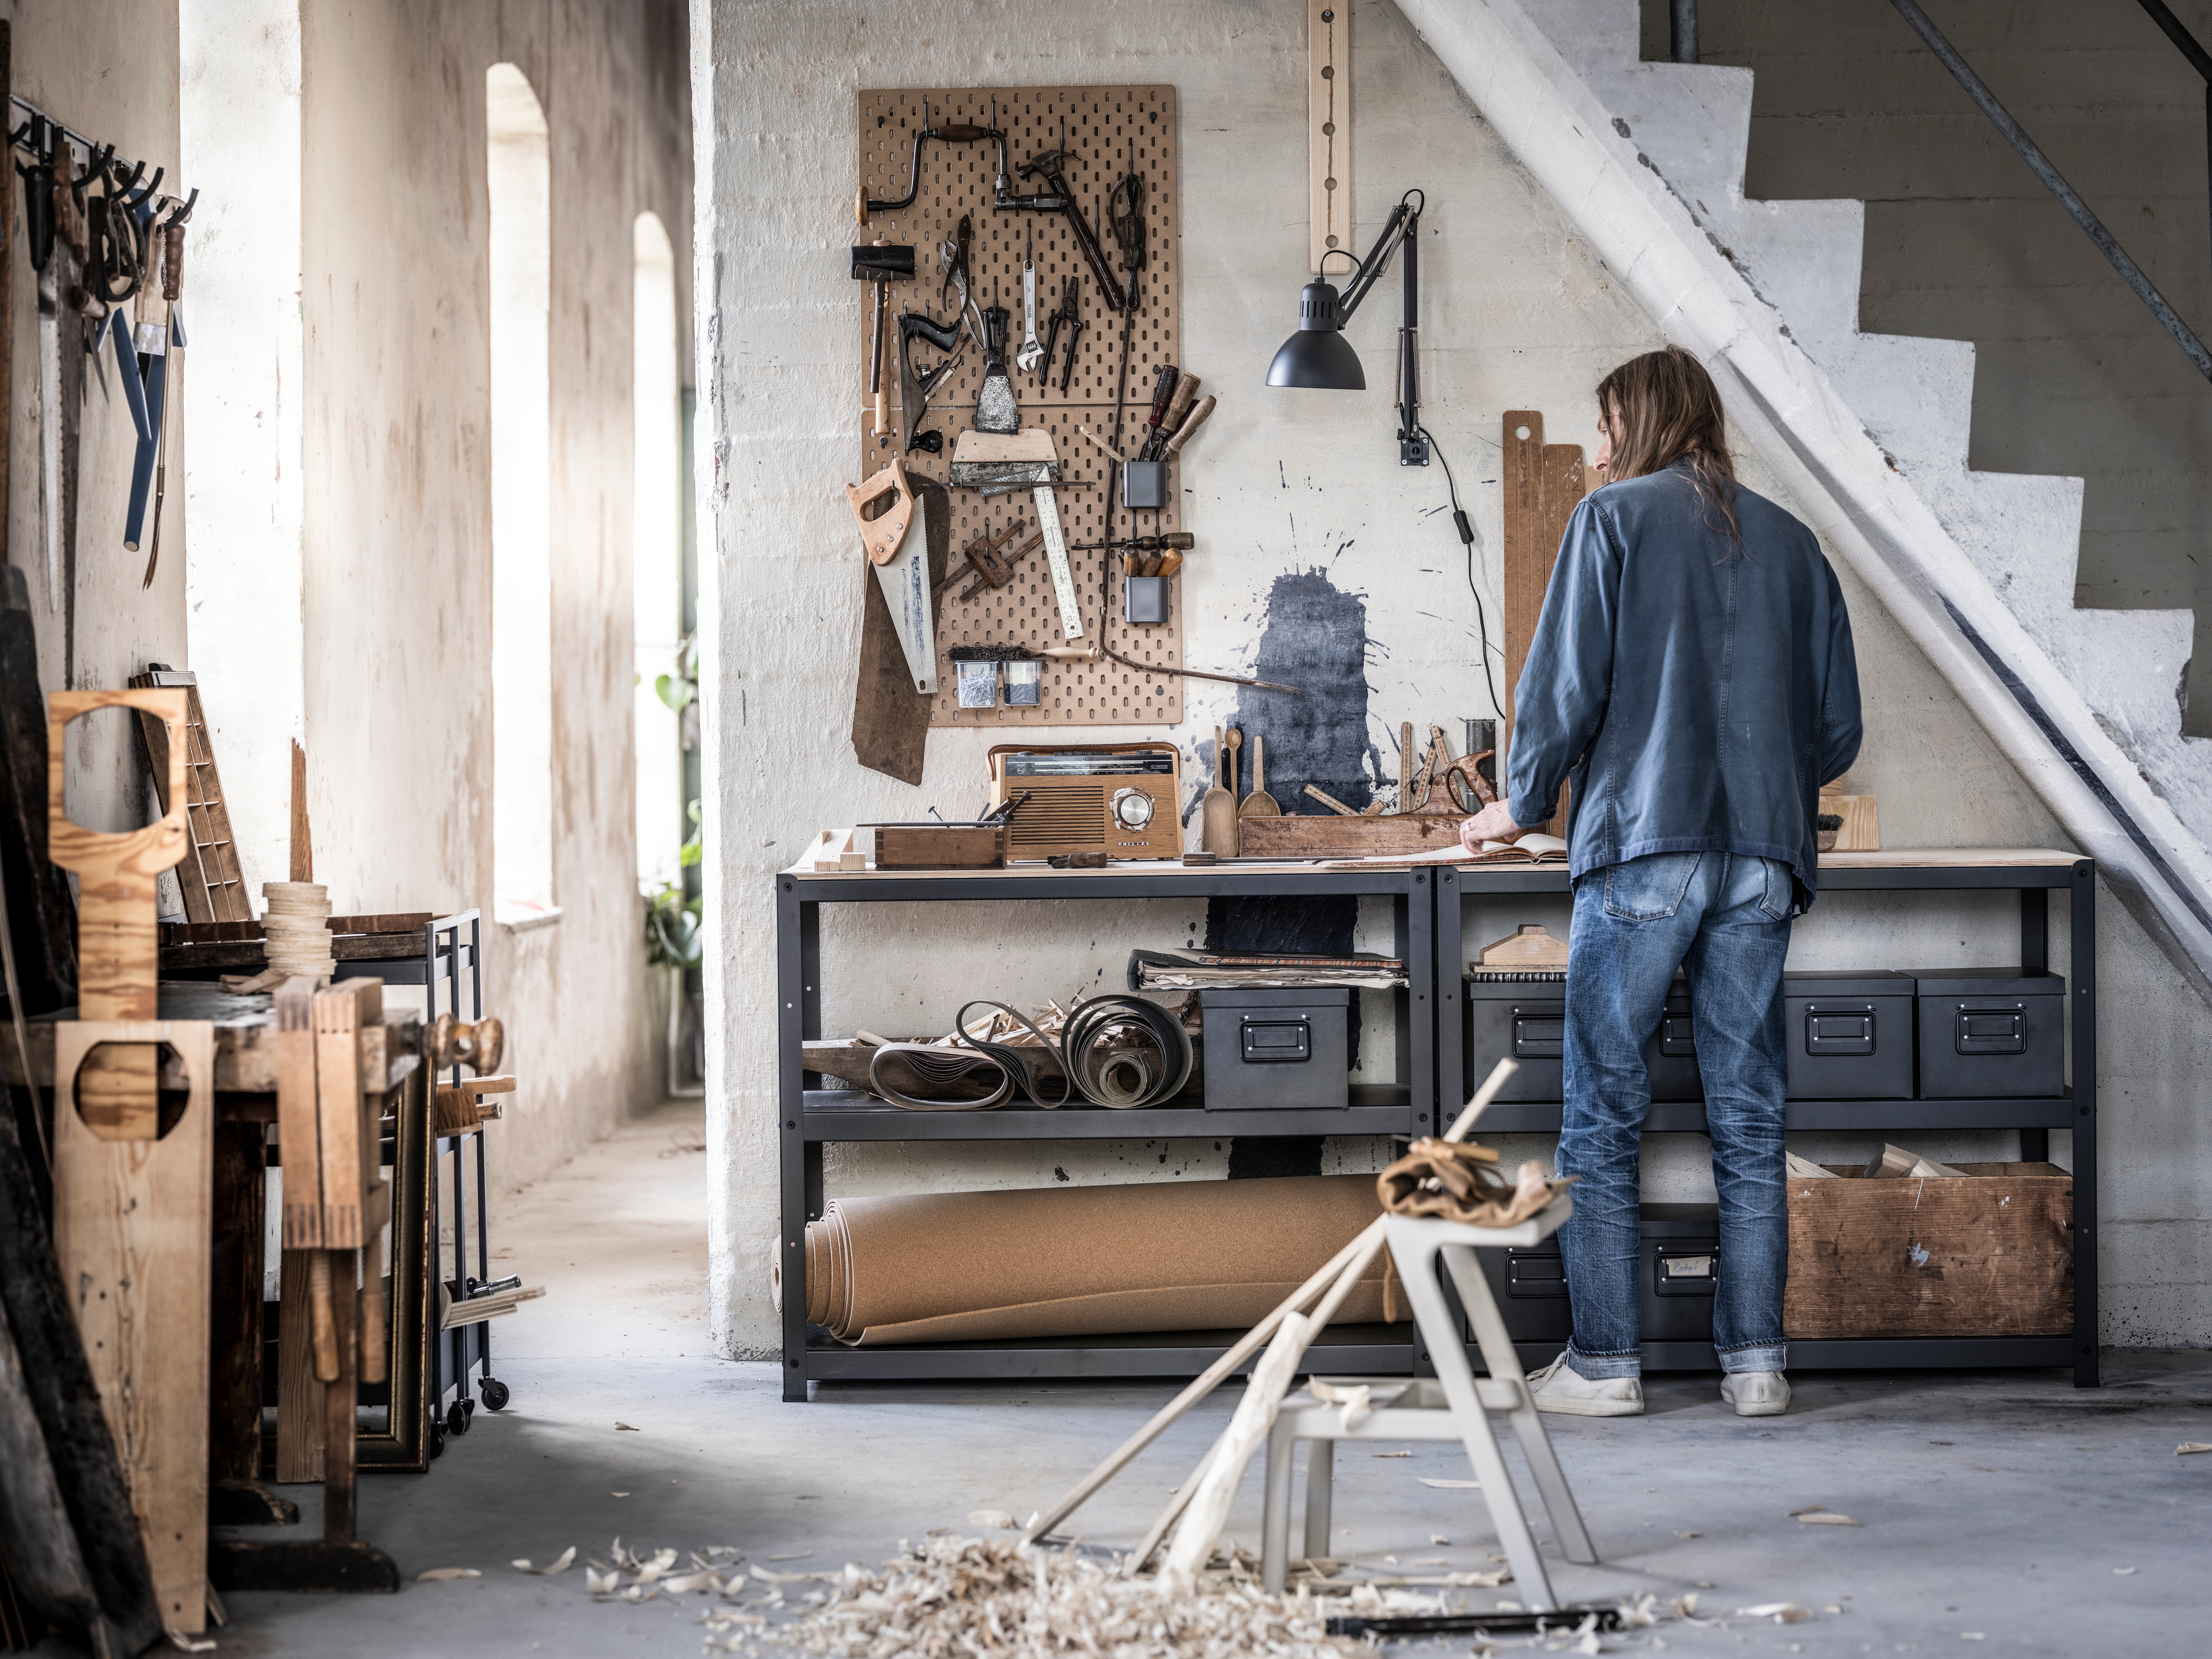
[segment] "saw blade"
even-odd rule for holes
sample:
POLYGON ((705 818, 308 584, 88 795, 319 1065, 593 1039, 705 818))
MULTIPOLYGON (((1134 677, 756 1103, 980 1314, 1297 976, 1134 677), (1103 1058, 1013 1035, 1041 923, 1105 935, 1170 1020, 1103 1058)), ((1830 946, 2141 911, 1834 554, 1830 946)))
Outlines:
POLYGON ((1039 530, 1043 538, 1055 595, 1060 614, 1064 637, 1073 639, 1082 636, 1084 629, 1066 547, 1052 488, 1041 485, 1032 491, 1037 511, 1039 530))
POLYGON ((917 694, 934 696, 938 688, 937 660, 928 574, 926 534, 909 534, 890 561, 873 567, 917 694))

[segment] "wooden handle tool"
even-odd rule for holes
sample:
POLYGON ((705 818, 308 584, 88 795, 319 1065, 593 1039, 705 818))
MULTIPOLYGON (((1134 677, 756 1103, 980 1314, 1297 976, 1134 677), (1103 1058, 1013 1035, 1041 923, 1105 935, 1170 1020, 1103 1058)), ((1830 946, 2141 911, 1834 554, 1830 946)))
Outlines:
POLYGON ((1216 398, 1209 394, 1200 401, 1167 442, 1162 453, 1163 459, 1174 457, 1214 410, 1216 398))

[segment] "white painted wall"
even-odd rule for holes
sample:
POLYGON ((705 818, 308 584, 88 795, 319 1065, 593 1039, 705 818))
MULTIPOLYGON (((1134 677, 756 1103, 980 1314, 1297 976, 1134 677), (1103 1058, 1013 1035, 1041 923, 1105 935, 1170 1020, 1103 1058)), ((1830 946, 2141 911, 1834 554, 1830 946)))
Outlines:
MULTIPOLYGON (((976 809, 986 794, 981 733, 933 732, 923 786, 913 790, 857 767, 845 738, 860 620, 843 484, 853 481, 854 295, 838 284, 852 233, 853 94, 862 87, 1172 82, 1180 93, 1183 358, 1224 401, 1183 467, 1186 524, 1200 539, 1182 584, 1188 662, 1232 669, 1249 659, 1274 580, 1313 567, 1367 599, 1372 739, 1390 765, 1396 724, 1485 713, 1473 615, 1441 472, 1397 466, 1388 370, 1397 323, 1395 282, 1385 282, 1349 331, 1371 372, 1366 394, 1268 392, 1265 364, 1291 325, 1305 258, 1304 9, 1284 0, 976 6, 957 32, 914 3, 788 7, 693 0, 699 147, 700 444, 709 946, 707 969, 715 1332, 732 1355, 774 1351, 767 1269, 777 1226, 773 876, 825 823, 976 809)), ((1495 619, 1500 509, 1496 460, 1502 410, 1540 408, 1552 441, 1595 443, 1589 390, 1606 370, 1661 337, 1390 8, 1368 0, 1354 15, 1355 187, 1361 247, 1407 185, 1425 188, 1424 410, 1479 528, 1477 572, 1495 619)), ((2130 920, 2101 908, 2107 1340, 2201 1340, 2207 1317, 2206 1133, 2184 1080, 2202 1072, 2212 1026, 2130 920)), ((1196 906, 1085 904, 833 910, 823 925, 824 1030, 936 1034, 965 995, 1039 997, 1117 981, 1128 947, 1180 944, 1204 918, 1196 906)), ((2052 844, 2057 829, 1942 681, 1865 591, 1848 582, 1868 688, 1869 747, 1853 777, 1879 793, 1890 844, 2052 844)), ((971 1145, 832 1148, 830 1194, 1219 1175, 1227 1143, 1132 1140, 1044 1148, 971 1145)), ((1986 901, 1934 913, 1857 898, 1825 902, 1802 929, 1798 959, 1807 966, 2009 958, 2017 921, 1986 901)), ((1695 1194, 1699 1146, 1655 1141, 1648 1184, 1656 1197, 1695 1194)), ((1187 777, 1234 698, 1194 684, 1180 729, 1187 777)), ((1373 1168, 1374 1146, 1334 1143, 1331 1167, 1373 1168)), ((1072 740, 1157 735, 1085 727, 1072 740)))

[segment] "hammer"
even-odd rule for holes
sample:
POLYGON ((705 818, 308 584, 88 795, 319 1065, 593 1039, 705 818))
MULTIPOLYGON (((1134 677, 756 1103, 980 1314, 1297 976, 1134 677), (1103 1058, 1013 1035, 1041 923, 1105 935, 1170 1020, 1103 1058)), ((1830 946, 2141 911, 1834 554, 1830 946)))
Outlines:
POLYGON ((869 392, 874 411, 874 431, 878 437, 888 432, 887 401, 883 386, 884 338, 887 284, 893 281, 913 279, 915 272, 915 248, 910 245, 893 245, 880 241, 852 246, 850 275, 854 280, 872 283, 875 288, 869 392))

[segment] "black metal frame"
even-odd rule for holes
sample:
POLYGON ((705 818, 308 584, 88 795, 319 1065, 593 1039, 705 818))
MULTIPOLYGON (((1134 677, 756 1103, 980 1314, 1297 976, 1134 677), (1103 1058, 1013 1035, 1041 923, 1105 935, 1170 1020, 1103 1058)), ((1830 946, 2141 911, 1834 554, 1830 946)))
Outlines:
MULTIPOLYGON (((2016 1128, 2023 1162, 2046 1158, 2050 1128, 2071 1128, 2074 1184, 2074 1336, 2069 1337, 1791 1341, 1792 1364, 1811 1369, 2070 1365, 2077 1387, 2099 1387, 2097 1240, 2095 866, 2090 859, 2050 864, 1863 867, 1823 865, 1820 876, 1822 892, 2016 890, 2020 903, 2021 972, 2048 970, 2048 896, 2057 890, 2070 896, 2070 1091, 2055 1098, 1885 1102, 1790 1100, 1787 1127, 1799 1130, 2016 1128)), ((1437 875, 1434 934, 1439 1099, 1463 1099, 1469 1087, 1461 1040, 1464 1015, 1461 899, 1480 896, 1533 893, 1565 897, 1571 888, 1565 867, 1443 869, 1437 875)), ((1557 1133, 1562 1107, 1538 1103, 1491 1107, 1483 1125, 1491 1133, 1557 1133)), ((1655 1102, 1644 1127, 1657 1133, 1705 1131, 1703 1104, 1655 1102)), ((1709 1346, 1656 1343, 1644 1347, 1646 1367, 1710 1369, 1714 1363, 1709 1346)), ((1551 1359, 1553 1346, 1523 1358, 1551 1359)))
MULTIPOLYGON (((479 1365, 481 1383, 492 1386, 489 1320, 446 1331, 437 1328, 437 1285, 443 1281, 443 1249, 435 1234, 438 1218, 437 1152, 451 1152, 454 1231, 453 1283, 469 1289, 465 1146, 472 1139, 476 1147, 476 1224, 478 1263, 489 1278, 489 1219, 486 1137, 480 1129, 471 1134, 435 1136, 430 1187, 432 1285, 429 1310, 434 1354, 430 1396, 432 1418, 446 1408, 447 1431, 465 1433, 476 1403, 470 1395, 466 1372, 472 1363, 479 1365), (444 1398, 450 1389, 455 1397, 448 1409, 444 1398)), ((480 912, 473 909, 432 921, 427 927, 422 969, 426 993, 425 1036, 439 1015, 439 983, 447 981, 446 1012, 471 1021, 483 1018, 483 1000, 480 912), (463 1016, 459 1000, 464 967, 469 978, 470 1010, 463 1016)), ((430 1121, 435 1130, 435 1074, 428 1081, 430 1121)), ((463 1080, 461 1066, 452 1066, 447 1086, 459 1087, 463 1080)), ((502 1389, 493 1409, 503 1405, 507 1395, 502 1389)))
MULTIPOLYGON (((810 1379, 966 1379, 1192 1375, 1213 1361, 1243 1334, 1234 1331, 1068 1340, 955 1343, 869 1349, 808 1344, 804 1224, 823 1213, 823 1145, 844 1140, 1111 1139, 1214 1136, 1431 1133, 1436 1093, 1431 871, 1329 871, 1228 864, 1202 869, 1164 864, 1155 872, 994 871, 919 875, 780 873, 776 878, 783 1398, 804 1401, 810 1379), (820 908, 826 902, 1389 896, 1396 902, 1395 951, 1407 962, 1409 986, 1397 994, 1397 1078, 1389 1103, 1353 1104, 1343 1111, 1217 1112, 1158 1107, 1132 1113, 1082 1107, 932 1114, 901 1111, 857 1091, 809 1089, 801 1045, 820 1036, 820 908)), ((1413 1352, 1408 1327, 1337 1327, 1324 1338, 1340 1370, 1410 1373, 1413 1352)))

